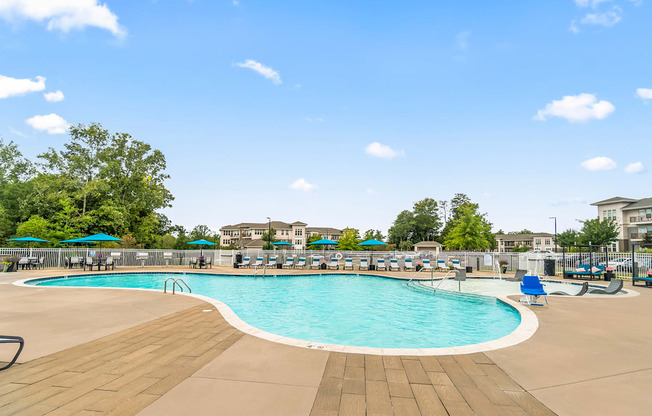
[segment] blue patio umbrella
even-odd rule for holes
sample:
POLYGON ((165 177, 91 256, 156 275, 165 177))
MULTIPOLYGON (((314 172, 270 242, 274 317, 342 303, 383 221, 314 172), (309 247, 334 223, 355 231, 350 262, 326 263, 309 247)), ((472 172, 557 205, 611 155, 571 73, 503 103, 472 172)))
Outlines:
POLYGON ((288 242, 283 241, 279 241, 281 242, 272 243, 272 245, 277 246, 293 246, 293 244, 288 242))
MULTIPOLYGON (((388 244, 378 240, 374 239, 370 239, 365 241, 358 244, 357 243, 358 246, 369 247, 388 245, 388 244)), ((371 254, 370 257, 370 264, 373 265, 373 254, 371 254)))
POLYGON ((203 256, 203 245, 216 245, 216 243, 203 239, 199 239, 201 240, 197 240, 189 242, 186 244, 193 245, 200 245, 200 256, 203 256))
POLYGON ((89 236, 78 239, 76 242, 85 243, 99 243, 100 252, 101 250, 101 242, 113 242, 122 241, 122 239, 115 237, 103 233, 99 233, 94 235, 89 236))
POLYGON ((324 246, 333 245, 337 245, 340 243, 329 239, 322 239, 311 243, 308 244, 311 245, 319 245, 324 246))
MULTIPOLYGON (((22 237, 18 238, 9 239, 6 241, 26 242, 27 242, 27 247, 29 250, 30 246, 30 242, 49 242, 48 240, 40 239, 41 238, 27 237, 22 237)), ((31 252, 30 250, 30 254, 31 256, 31 252)))

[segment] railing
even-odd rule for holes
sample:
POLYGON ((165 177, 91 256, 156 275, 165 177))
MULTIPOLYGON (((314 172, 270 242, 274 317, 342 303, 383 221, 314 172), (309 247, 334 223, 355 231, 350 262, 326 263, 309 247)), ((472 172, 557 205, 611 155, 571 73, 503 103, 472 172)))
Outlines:
POLYGON ((645 238, 649 233, 633 233, 631 234, 630 235, 630 239, 635 240, 641 240, 645 238))
POLYGON ((630 223, 635 222, 652 222, 652 216, 649 216, 645 215, 647 216, 634 216, 630 217, 630 223))
POLYGON ((183 292, 183 288, 179 282, 183 283, 183 285, 187 288, 189 293, 192 293, 192 291, 185 281, 180 278, 176 279, 171 277, 167 279, 166 279, 164 283, 164 293, 167 293, 167 285, 168 281, 172 280, 172 293, 174 296, 176 286, 178 286, 181 292, 183 292))

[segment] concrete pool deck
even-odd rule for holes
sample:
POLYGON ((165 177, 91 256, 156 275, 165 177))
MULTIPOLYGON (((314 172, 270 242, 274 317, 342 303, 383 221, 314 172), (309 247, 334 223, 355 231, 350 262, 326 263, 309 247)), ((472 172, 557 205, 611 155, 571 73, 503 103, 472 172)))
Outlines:
MULTIPOLYGON (((287 346, 244 335, 213 358, 191 373, 187 374, 166 392, 141 397, 142 415, 213 414, 220 408, 223 414, 368 414, 534 414, 551 414, 537 400, 559 415, 607 414, 632 415, 647 411, 652 405, 646 386, 652 381, 652 370, 641 353, 652 343, 652 293, 639 286, 640 296, 618 298, 551 298, 551 307, 533 308, 541 324, 532 338, 515 346, 479 354, 434 358, 426 363, 417 357, 382 357, 319 351, 287 346)), ((5 414, 19 400, 29 403, 19 392, 22 387, 37 391, 33 378, 3 383, 4 377, 27 369, 30 365, 79 348, 89 348, 101 339, 205 306, 199 299, 148 292, 63 288, 24 288, 13 286, 10 282, 30 277, 71 274, 66 269, 0 274, 0 333, 26 337, 26 347, 21 359, 24 364, 0 373, 0 413, 5 414)), ((29 413, 25 408, 14 414, 67 414, 63 406, 77 406, 95 396, 109 393, 75 391, 75 387, 51 386, 49 392, 67 387, 67 396, 42 402, 29 413)), ((139 350, 125 354, 134 365, 145 356, 157 360, 156 343, 140 341, 139 350)), ((252 271, 217 267, 206 272, 231 273, 252 271)), ((145 271, 189 271, 185 268, 146 268, 145 271)), ((81 409, 97 414, 110 414, 108 410, 81 409)), ((7 359, 8 348, 2 347, 0 360, 7 359)), ((413 273, 395 273, 389 275, 409 278, 413 273)), ((144 271, 138 267, 119 271, 144 271)), ((126 383, 133 390, 143 386, 126 383)), ((41 362, 42 368, 48 368, 48 362, 41 362)), ((182 355, 179 363, 190 358, 182 355)))

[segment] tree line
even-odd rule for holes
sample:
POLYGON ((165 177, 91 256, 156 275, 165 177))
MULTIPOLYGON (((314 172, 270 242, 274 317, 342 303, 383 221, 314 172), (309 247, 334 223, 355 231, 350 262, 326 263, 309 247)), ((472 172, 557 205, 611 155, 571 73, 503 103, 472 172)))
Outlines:
POLYGON ((97 122, 87 125, 81 124, 70 127, 68 140, 60 150, 50 148, 32 161, 24 157, 14 142, 4 142, 0 137, 0 241, 16 237, 32 236, 49 240, 56 248, 60 241, 103 232, 124 239, 118 245, 124 247, 170 248, 187 249, 187 241, 202 238, 219 243, 219 237, 202 224, 188 233, 183 227, 174 225, 160 210, 170 206, 174 198, 164 184, 169 177, 166 171, 166 159, 162 152, 126 133, 111 133, 97 122))

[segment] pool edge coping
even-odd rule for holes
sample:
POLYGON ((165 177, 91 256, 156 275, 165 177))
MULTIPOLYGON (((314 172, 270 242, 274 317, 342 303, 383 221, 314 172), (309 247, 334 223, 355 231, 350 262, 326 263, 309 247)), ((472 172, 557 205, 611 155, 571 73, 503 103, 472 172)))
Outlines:
MULTIPOLYGON (((424 348, 420 349, 410 348, 390 348, 362 347, 306 341, 282 336, 264 331, 244 322, 233 310, 224 303, 216 299, 204 295, 182 292, 177 292, 177 294, 193 297, 211 304, 218 310, 227 322, 235 328, 247 334, 273 342, 303 348, 336 352, 399 356, 402 355, 421 356, 456 355, 491 351, 508 347, 521 343, 532 337, 538 328, 539 324, 538 319, 533 311, 505 296, 492 296, 499 301, 512 307, 520 314, 521 321, 517 328, 509 334, 497 339, 481 343, 452 347, 424 348)), ((52 278, 64 278, 69 276, 34 277, 15 281, 11 284, 19 287, 38 288, 49 288, 26 283, 35 280, 48 280, 52 278)), ((69 288, 82 289, 117 290, 134 290, 161 293, 160 289, 88 287, 75 286, 69 288)), ((61 286, 57 288, 67 289, 69 287, 61 286)), ((384 277, 370 274, 366 276, 384 277)))

